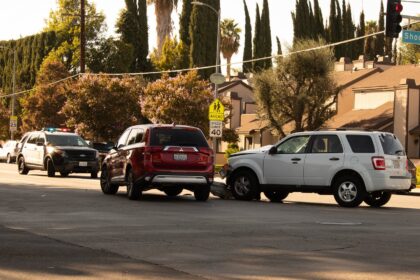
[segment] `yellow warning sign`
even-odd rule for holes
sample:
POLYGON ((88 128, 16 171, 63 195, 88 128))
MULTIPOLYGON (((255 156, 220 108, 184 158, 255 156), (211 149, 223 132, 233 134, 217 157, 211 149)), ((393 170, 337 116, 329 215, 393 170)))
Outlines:
POLYGON ((222 103, 221 103, 219 99, 215 99, 211 104, 209 107, 209 120, 212 121, 223 121, 224 119, 224 107, 222 103))

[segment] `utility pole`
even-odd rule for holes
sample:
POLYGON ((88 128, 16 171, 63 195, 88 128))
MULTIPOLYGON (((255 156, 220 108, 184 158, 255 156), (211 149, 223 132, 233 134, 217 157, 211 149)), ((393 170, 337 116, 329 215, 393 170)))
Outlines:
POLYGON ((81 11, 80 18, 81 19, 80 26, 81 30, 80 31, 80 71, 81 73, 85 73, 85 51, 86 45, 85 26, 85 15, 86 17, 85 8, 85 0, 81 0, 81 6, 80 13, 81 11))
MULTIPOLYGON (((13 70, 12 87, 12 91, 13 95, 12 97, 11 114, 13 118, 15 115, 15 102, 16 98, 15 93, 15 83, 16 65, 16 55, 17 57, 16 46, 14 49, 13 56, 14 54, 13 65, 13 70)), ((12 128, 11 130, 11 140, 14 140, 14 132, 15 132, 12 128)))

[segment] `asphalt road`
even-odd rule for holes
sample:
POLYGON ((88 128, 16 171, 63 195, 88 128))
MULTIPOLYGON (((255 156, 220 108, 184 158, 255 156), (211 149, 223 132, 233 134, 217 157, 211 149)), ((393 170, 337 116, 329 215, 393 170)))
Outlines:
POLYGON ((84 175, 71 175, 67 178, 48 178, 45 172, 30 171, 29 175, 18 175, 16 166, 1 163, 0 168, 0 279, 234 279, 420 279, 420 196, 394 195, 389 204, 380 209, 369 208, 365 205, 354 209, 345 209, 337 206, 332 197, 313 194, 292 194, 281 204, 270 203, 264 199, 259 202, 244 202, 214 198, 204 203, 196 202, 190 193, 186 192, 175 198, 169 198, 159 192, 146 192, 141 201, 128 201, 123 188, 114 196, 102 195, 99 186, 99 181, 84 175))

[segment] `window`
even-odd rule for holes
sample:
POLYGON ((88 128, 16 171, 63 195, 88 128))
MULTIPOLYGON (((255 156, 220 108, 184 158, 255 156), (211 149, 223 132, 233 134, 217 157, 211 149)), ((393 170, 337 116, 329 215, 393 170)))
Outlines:
POLYGON ((155 128, 151 130, 151 146, 182 146, 205 147, 209 147, 207 142, 203 134, 200 130, 196 129, 176 128, 167 128, 164 127, 160 128, 155 128))
POLYGON ((278 146, 277 147, 277 153, 280 154, 300 154, 305 153, 305 152, 310 136, 306 135, 304 136, 299 136, 291 138, 282 143, 278 146))
POLYGON ((375 153, 375 150, 373 142, 371 137, 367 135, 347 135, 346 137, 349 143, 351 148, 354 153, 375 153))
POLYGON ((27 143, 32 144, 36 144, 37 138, 38 138, 38 134, 34 133, 35 134, 31 134, 27 142, 27 143))
POLYGON ((43 135, 41 134, 40 134, 37 139, 36 142, 39 143, 45 144, 45 139, 43 135))
POLYGON ((401 144, 398 140, 395 135, 390 134, 386 134, 384 133, 379 136, 380 141, 385 154, 390 155, 404 155, 404 149, 401 144))
POLYGON ((132 129, 127 129, 121 136, 118 141, 117 146, 117 147, 121 147, 126 145, 127 139, 129 134, 131 130, 132 129))
POLYGON ((128 138, 127 145, 131 145, 137 143, 139 143, 143 141, 143 137, 144 133, 142 129, 133 129, 130 134, 128 138))
POLYGON ((312 146, 311 151, 311 153, 343 153, 343 149, 340 141, 337 135, 317 135, 319 136, 315 136, 312 146))

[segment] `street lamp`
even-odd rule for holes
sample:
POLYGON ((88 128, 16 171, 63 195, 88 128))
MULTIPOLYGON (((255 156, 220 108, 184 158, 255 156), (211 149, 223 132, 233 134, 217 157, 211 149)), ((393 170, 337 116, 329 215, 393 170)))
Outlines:
MULTIPOLYGON (((16 63, 16 57, 17 55, 16 48, 13 48, 13 64, 12 83, 12 90, 13 96, 12 94, 11 111, 11 116, 14 116, 15 106, 15 100, 16 98, 14 94, 15 92, 15 81, 16 63)), ((14 140, 14 130, 10 129, 11 135, 11 140, 14 140)), ((9 48, 2 46, 0 46, 0 49, 9 49, 9 48)))

